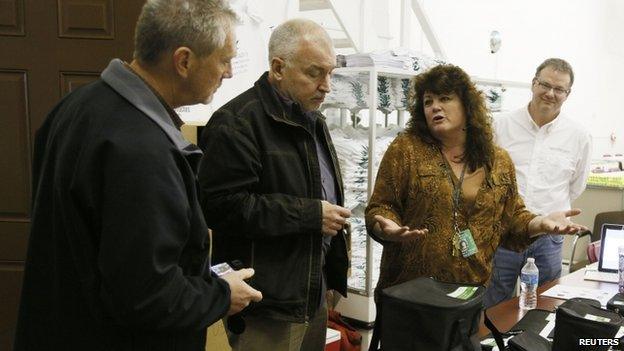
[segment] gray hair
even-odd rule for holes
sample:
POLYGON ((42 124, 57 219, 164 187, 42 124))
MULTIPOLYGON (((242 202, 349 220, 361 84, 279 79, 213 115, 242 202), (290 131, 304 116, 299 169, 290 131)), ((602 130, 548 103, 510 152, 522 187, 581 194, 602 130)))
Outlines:
POLYGON ((224 45, 228 32, 232 30, 238 21, 237 17, 224 0, 147 0, 138 19, 135 32, 135 45, 134 58, 144 63, 152 64, 157 63, 161 54, 182 46, 188 47, 199 56, 205 56, 224 45))
POLYGON ((325 44, 333 50, 332 40, 326 31, 318 24, 312 20, 298 18, 287 21, 283 23, 274 29, 270 37, 269 44, 269 63, 275 57, 280 57, 284 59, 291 59, 299 47, 301 41, 306 40, 320 44, 325 44))
POLYGON ((574 80, 574 73, 572 68, 570 64, 566 61, 562 59, 558 58, 548 58, 536 68, 535 78, 537 78, 542 70, 547 67, 551 67, 553 70, 568 74, 570 78, 570 88, 573 84, 574 80))

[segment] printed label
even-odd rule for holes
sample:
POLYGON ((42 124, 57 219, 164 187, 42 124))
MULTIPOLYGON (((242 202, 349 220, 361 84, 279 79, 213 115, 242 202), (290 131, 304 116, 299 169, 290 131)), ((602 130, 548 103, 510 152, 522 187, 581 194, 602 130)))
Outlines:
POLYGON ((454 291, 448 294, 447 295, 447 296, 459 299, 466 300, 472 297, 476 291, 478 287, 461 287, 459 288, 458 288, 454 291))
POLYGON ((589 314, 587 314, 583 317, 586 319, 594 321, 604 322, 608 322, 612 321, 608 318, 599 316, 597 316, 589 314))
POLYGON ((537 275, 536 275, 521 273, 521 282, 526 284, 529 285, 533 285, 537 286, 538 284, 539 279, 537 275))
POLYGON ((496 346, 496 342, 495 339, 491 338, 487 338, 483 340, 479 343, 482 345, 493 347, 496 346))

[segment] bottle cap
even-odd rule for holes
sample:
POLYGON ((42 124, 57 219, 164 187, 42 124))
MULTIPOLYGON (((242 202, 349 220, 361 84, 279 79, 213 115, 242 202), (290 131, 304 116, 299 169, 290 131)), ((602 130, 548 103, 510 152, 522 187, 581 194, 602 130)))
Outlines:
POLYGON ((534 263, 534 261, 535 261, 533 257, 528 257, 527 259, 527 263, 534 263))

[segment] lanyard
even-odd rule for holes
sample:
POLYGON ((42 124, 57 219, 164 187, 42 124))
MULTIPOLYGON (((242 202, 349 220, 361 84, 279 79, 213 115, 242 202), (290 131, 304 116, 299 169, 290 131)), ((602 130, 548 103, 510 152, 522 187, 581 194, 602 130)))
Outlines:
POLYGON ((466 162, 463 166, 458 184, 454 184, 452 176, 452 169, 450 165, 444 156, 440 149, 440 153, 444 161, 445 168, 445 172, 447 175, 451 185, 453 188, 452 198, 453 212, 453 224, 456 235, 460 233, 457 217, 458 219, 458 214, 460 205, 460 201, 462 193, 462 186, 466 170, 466 162))

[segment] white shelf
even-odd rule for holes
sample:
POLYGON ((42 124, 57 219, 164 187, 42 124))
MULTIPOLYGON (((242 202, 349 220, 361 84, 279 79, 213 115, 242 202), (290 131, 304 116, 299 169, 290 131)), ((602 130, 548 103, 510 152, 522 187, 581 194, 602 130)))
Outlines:
POLYGON ((375 321, 376 311, 376 307, 373 296, 366 296, 350 293, 347 298, 341 298, 337 303, 336 310, 345 316, 369 324, 375 321))
POLYGON ((333 69, 333 74, 365 73, 381 75, 381 76, 395 78, 409 78, 414 76, 418 74, 417 72, 411 70, 407 70, 389 67, 379 66, 369 66, 365 67, 341 67, 333 69))
POLYGON ((518 88, 530 88, 531 84, 527 82, 514 81, 504 80, 485 78, 474 76, 470 77, 475 83, 484 85, 505 87, 518 88))
MULTIPOLYGON (((409 78, 417 75, 418 73, 414 71, 382 66, 368 66, 366 67, 340 67, 333 70, 333 74, 365 73, 375 73, 380 76, 395 78, 409 78)), ((505 87, 520 88, 530 88, 531 86, 530 82, 525 82, 508 80, 504 80, 474 76, 470 77, 475 83, 484 85, 505 87)))

